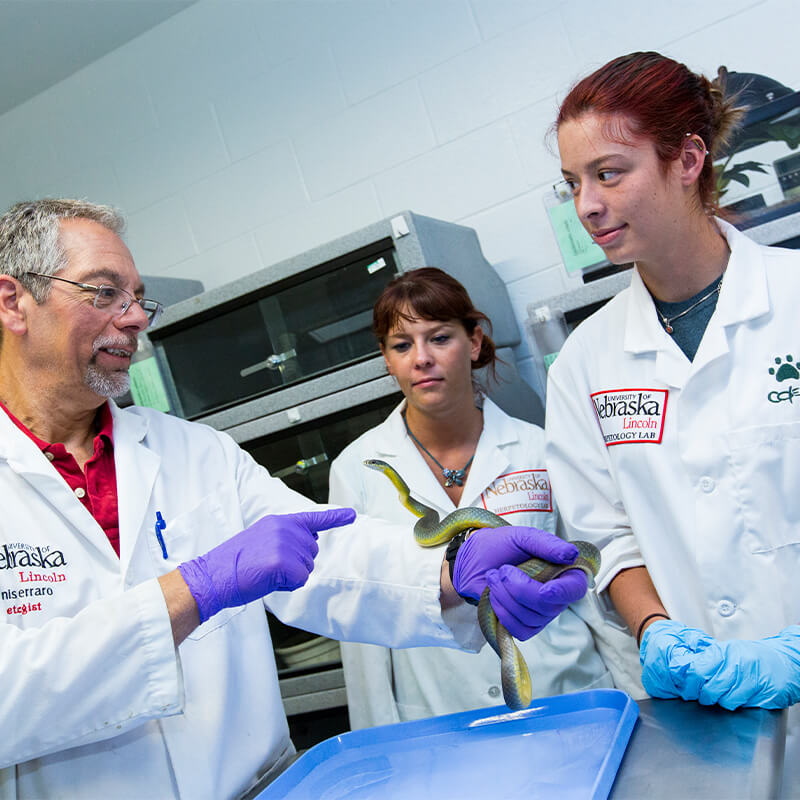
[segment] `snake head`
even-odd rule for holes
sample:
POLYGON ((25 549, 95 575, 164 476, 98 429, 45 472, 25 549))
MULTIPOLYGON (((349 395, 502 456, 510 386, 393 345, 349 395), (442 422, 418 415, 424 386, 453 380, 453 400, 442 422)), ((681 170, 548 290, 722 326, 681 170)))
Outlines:
POLYGON ((380 472, 384 472, 387 468, 391 469, 390 465, 386 462, 382 460, 376 459, 367 459, 362 463, 368 468, 376 470, 380 472))
POLYGON ((386 476, 399 492, 402 504, 417 516, 422 516, 422 512, 418 512, 409 506, 410 498, 410 491, 406 483, 393 467, 388 463, 379 459, 368 459, 363 462, 366 467, 380 472, 386 476))

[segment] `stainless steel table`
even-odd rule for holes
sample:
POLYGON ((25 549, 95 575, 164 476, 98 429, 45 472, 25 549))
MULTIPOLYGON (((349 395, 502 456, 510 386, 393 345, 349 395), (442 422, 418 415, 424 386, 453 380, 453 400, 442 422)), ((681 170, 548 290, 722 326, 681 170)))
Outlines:
POLYGON ((650 699, 638 702, 639 716, 610 795, 613 800, 764 800, 779 795, 786 731, 786 712, 760 709, 746 709, 730 712, 716 706, 706 707, 694 702, 650 699))
MULTIPOLYGON (((730 712, 717 706, 707 707, 692 702, 648 699, 638 702, 639 716, 610 794, 610 800, 770 800, 779 796, 786 732, 786 712, 749 709, 730 712)), ((254 800, 270 781, 264 781, 239 800, 254 800)), ((287 685, 285 695, 292 696, 292 688, 287 685)))

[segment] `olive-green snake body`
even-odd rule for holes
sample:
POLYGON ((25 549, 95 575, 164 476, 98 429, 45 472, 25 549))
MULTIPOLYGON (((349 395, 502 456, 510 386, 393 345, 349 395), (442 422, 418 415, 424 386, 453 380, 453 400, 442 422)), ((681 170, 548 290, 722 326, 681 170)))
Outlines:
MULTIPOLYGON (((410 496, 410 488, 392 466, 378 459, 370 459, 363 462, 366 466, 382 473, 389 479, 398 491, 401 503, 412 513, 419 518, 414 527, 414 537, 418 544, 427 547, 444 544, 461 532, 469 529, 503 527, 511 523, 485 509, 475 507, 459 508, 440 521, 438 512, 410 496)), ((482 594, 478 606, 478 619, 482 633, 501 660, 501 682, 504 700, 513 711, 527 708, 532 700, 532 684, 526 663, 512 637, 499 621, 490 603, 490 591, 488 586, 482 594)), ((574 541, 580 554, 572 565, 559 565, 534 557, 516 566, 532 578, 544 583, 571 569, 580 569, 585 573, 591 587, 600 565, 600 554, 595 546, 588 542, 574 541)))

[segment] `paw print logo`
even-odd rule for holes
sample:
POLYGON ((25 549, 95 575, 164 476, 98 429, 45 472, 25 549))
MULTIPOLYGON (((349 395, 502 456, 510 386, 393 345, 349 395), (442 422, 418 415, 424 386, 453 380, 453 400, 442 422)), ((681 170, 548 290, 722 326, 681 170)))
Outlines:
POLYGON ((774 359, 776 367, 770 367, 768 371, 770 375, 774 375, 777 382, 780 382, 791 379, 800 379, 800 373, 793 362, 793 355, 787 355, 784 362, 779 356, 774 359))

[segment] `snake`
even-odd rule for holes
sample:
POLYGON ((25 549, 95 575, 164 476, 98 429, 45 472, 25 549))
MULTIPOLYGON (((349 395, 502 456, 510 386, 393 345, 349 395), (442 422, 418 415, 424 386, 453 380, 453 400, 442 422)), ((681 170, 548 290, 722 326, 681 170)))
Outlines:
MULTIPOLYGON (((401 504, 418 518, 413 530, 414 539, 420 546, 431 547, 444 544, 461 532, 479 528, 497 528, 511 525, 505 519, 484 508, 474 507, 459 508, 440 519, 437 511, 412 497, 409 487, 393 466, 379 459, 368 459, 363 462, 365 466, 385 475, 397 489, 401 504)), ((501 661, 501 683, 504 702, 513 712, 530 707, 533 697, 533 688, 527 664, 511 635, 499 621, 491 605, 489 586, 484 589, 478 603, 478 622, 484 636, 501 661)), ((516 566, 530 577, 542 583, 552 580, 570 569, 578 569, 584 572, 591 588, 600 565, 600 553, 593 544, 583 541, 572 541, 578 550, 578 556, 571 565, 556 564, 534 557, 516 566)))

